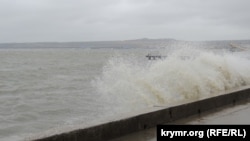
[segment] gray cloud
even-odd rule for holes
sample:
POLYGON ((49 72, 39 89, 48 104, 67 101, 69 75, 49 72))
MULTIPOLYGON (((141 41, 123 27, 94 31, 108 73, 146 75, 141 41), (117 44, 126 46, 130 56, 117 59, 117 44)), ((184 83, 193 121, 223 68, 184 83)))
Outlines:
POLYGON ((201 0, 190 0, 186 1, 182 0, 29 0, 0 0, 0 42, 21 42, 52 41, 78 41, 101 40, 122 40, 146 37, 151 38, 173 38, 185 40, 213 40, 236 39, 249 39, 250 33, 250 8, 249 10, 250 1, 246 0, 211 0, 207 1, 201 0))

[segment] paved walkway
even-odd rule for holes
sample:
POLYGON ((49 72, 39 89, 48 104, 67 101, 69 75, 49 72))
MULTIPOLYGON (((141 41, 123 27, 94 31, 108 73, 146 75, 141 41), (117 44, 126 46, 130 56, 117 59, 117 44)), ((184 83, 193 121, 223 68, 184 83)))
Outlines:
MULTIPOLYGON (((209 112, 201 114, 200 116, 195 116, 182 120, 177 121, 170 124, 250 124, 250 102, 248 103, 240 104, 233 106, 226 107, 209 112)), ((149 129, 131 134, 110 141, 156 141, 156 128, 152 128, 150 129, 149 129)))

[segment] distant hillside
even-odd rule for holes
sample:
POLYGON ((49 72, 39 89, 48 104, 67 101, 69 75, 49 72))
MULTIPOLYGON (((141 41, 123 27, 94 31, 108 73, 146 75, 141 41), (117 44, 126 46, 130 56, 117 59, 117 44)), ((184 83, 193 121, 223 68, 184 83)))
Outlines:
POLYGON ((142 39, 129 40, 119 41, 103 41, 83 42, 46 42, 26 43, 4 43, 0 44, 0 48, 116 48, 120 49, 131 48, 162 48, 173 47, 178 46, 178 47, 182 46, 183 47, 187 46, 202 47, 217 49, 227 48, 230 47, 230 43, 233 43, 238 45, 244 47, 250 48, 250 40, 235 40, 215 41, 183 41, 172 39, 150 39, 144 38, 142 39))

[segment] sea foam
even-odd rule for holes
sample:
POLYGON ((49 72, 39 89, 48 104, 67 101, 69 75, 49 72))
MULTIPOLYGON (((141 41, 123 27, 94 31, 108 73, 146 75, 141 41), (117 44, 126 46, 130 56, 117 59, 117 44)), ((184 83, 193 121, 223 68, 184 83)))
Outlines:
POLYGON ((250 60, 236 53, 228 51, 214 51, 202 49, 183 48, 167 52, 167 58, 160 60, 148 61, 143 63, 136 60, 141 60, 134 57, 119 55, 110 58, 104 67, 101 76, 97 77, 93 84, 97 89, 104 101, 110 102, 113 108, 113 109, 126 110, 151 107, 157 105, 166 105, 189 100, 198 100, 203 98, 215 96, 224 91, 248 85, 250 84, 250 60))

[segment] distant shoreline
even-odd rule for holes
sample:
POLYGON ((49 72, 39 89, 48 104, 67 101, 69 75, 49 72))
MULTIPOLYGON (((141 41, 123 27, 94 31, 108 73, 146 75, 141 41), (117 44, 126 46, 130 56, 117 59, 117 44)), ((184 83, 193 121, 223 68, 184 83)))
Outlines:
POLYGON ((185 46, 185 45, 198 47, 207 46, 205 47, 221 48, 225 48, 231 46, 228 44, 233 43, 238 44, 243 46, 246 45, 250 45, 250 40, 228 40, 208 41, 186 41, 171 39, 155 39, 141 38, 143 39, 128 40, 118 41, 120 40, 114 41, 98 41, 68 42, 45 42, 15 43, 0 43, 0 48, 98 48, 96 49, 103 48, 116 48, 120 49, 137 48, 159 48, 171 46, 185 46))

